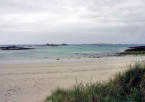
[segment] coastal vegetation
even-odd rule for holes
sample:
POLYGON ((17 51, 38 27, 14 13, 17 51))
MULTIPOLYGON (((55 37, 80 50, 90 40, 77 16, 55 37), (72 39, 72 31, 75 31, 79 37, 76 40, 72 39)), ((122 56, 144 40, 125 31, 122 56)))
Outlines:
POLYGON ((92 84, 93 83, 83 84, 81 83, 76 85, 71 89, 58 89, 51 94, 51 96, 47 97, 45 101, 43 102, 145 102, 145 65, 141 64, 137 64, 133 66, 130 66, 130 68, 124 72, 120 73, 117 74, 114 78, 107 82, 96 83, 92 84))

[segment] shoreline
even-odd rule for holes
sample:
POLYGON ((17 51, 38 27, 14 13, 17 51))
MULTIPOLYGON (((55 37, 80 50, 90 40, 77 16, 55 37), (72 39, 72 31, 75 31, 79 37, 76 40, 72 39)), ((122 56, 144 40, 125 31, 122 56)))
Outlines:
POLYGON ((114 60, 115 62, 115 60, 120 61, 118 60, 122 61, 121 60, 131 61, 129 60, 136 61, 140 61, 145 60, 145 56, 137 55, 125 55, 123 56, 108 56, 96 57, 92 58, 86 57, 70 58, 57 58, 47 59, 49 58, 43 59, 28 59, 12 60, 0 60, 0 65, 7 64, 59 64, 63 63, 61 64, 74 63, 89 62, 93 62, 100 61, 98 62, 103 61, 110 61, 114 60))
POLYGON ((0 64, 0 98, 2 102, 10 102, 8 101, 15 102, 42 102, 46 97, 46 96, 50 95, 52 91, 56 90, 58 87, 63 88, 69 88, 76 84, 76 80, 79 84, 79 82, 88 83, 94 83, 100 81, 106 81, 114 77, 114 75, 115 75, 121 71, 123 71, 127 70, 127 66, 128 66, 137 62, 138 61, 145 61, 145 57, 135 56, 123 56, 119 57, 110 57, 86 59, 81 59, 75 60, 77 59, 72 59, 68 60, 68 59, 63 60, 59 60, 59 63, 51 63, 51 64, 47 62, 43 63, 42 62, 36 63, 25 63, 13 64, 15 63, 9 64, 0 64))

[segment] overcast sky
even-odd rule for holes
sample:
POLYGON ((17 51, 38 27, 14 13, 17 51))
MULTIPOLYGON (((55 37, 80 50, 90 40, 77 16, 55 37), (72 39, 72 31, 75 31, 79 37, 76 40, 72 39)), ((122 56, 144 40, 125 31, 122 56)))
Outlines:
POLYGON ((145 0, 0 0, 0 44, 26 44, 31 43, 35 44, 42 43, 145 43, 145 0))

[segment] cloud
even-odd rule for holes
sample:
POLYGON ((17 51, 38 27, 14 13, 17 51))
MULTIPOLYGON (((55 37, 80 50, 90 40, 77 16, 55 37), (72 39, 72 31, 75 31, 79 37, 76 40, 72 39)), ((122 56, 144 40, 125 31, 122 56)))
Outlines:
MULTIPOLYGON (((144 15, 145 9, 145 0, 133 0, 135 1, 129 0, 60 0, 21 0, 0 0, 0 39, 4 37, 4 41, 1 40, 0 43, 7 42, 11 43, 10 39, 6 39, 6 36, 12 35, 13 36, 17 36, 21 38, 20 36, 30 35, 29 42, 35 42, 33 38, 34 36, 38 36, 38 42, 45 42, 43 37, 39 37, 44 34, 47 39, 52 38, 52 40, 57 36, 61 36, 58 42, 62 42, 62 40, 67 41, 68 38, 72 40, 72 44, 76 42, 76 40, 73 40, 77 37, 81 38, 82 36, 87 43, 98 42, 98 43, 102 41, 110 43, 124 42, 129 43, 131 34, 136 35, 134 38, 135 42, 139 42, 137 40, 141 38, 145 35, 145 13, 144 15), (118 38, 121 36, 126 36, 125 42, 118 38), (111 40, 115 39, 114 38, 118 39, 115 42, 111 40), (110 36, 108 40, 105 36, 110 36), (76 36, 74 39, 71 35, 76 36), (87 38, 90 34, 92 37, 87 38), (90 40, 88 41, 86 39, 90 40)), ((26 39, 24 38, 20 40, 25 43, 26 39)), ((78 39, 76 43, 82 43, 78 39)), ((142 39, 140 43, 144 43, 145 43, 142 39)))

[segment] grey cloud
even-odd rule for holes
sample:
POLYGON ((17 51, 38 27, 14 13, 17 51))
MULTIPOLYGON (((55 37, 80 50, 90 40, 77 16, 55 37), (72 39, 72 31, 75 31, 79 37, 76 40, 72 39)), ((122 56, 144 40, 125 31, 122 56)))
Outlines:
POLYGON ((137 43, 145 43, 142 39, 142 36, 144 36, 145 30, 144 31, 145 25, 145 1, 143 0, 85 0, 40 0, 0 0, 0 43, 8 42, 11 43, 23 43, 27 42, 34 43, 36 39, 36 41, 40 43, 43 42, 58 40, 55 42, 61 42, 80 43, 97 43, 101 42, 110 43, 133 43, 133 41, 137 43), (16 36, 14 41, 11 41, 11 39, 8 39, 7 36, 12 36, 12 37, 16 36), (82 37, 84 41, 78 41, 82 37), (131 39, 130 37, 131 35, 135 36, 131 39), (123 38, 125 35, 125 39, 122 40, 121 37, 123 38), (56 37, 60 37, 57 40, 56 37), (67 39, 71 39, 71 42, 69 40, 67 39))

